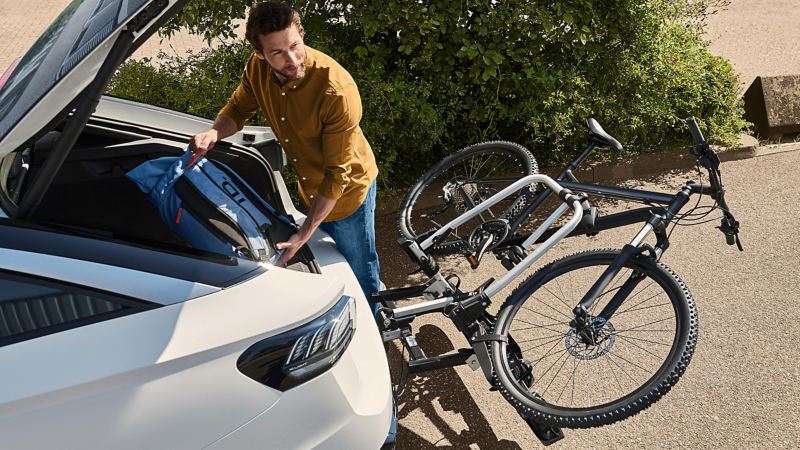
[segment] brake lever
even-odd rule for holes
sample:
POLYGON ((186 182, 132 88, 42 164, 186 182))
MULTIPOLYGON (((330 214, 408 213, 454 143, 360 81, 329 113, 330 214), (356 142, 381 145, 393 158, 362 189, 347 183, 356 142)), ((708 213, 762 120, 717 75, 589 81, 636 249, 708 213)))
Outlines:
POLYGON ((736 244, 739 251, 743 251, 743 247, 741 243, 738 235, 739 231, 739 222, 732 217, 724 217, 721 221, 721 225, 716 228, 721 230, 725 236, 727 245, 732 245, 736 244))

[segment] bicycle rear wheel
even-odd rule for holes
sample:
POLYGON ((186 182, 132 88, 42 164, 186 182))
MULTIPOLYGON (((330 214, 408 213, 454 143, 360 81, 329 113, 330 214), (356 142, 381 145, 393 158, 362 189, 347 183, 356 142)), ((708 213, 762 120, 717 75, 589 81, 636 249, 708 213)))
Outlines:
MULTIPOLYGON (((402 236, 409 239, 416 239, 429 234, 519 179, 538 172, 536 161, 529 151, 520 145, 511 142, 493 141, 469 146, 443 159, 422 176, 407 193, 400 207, 398 226, 402 236)), ((430 249, 433 253, 444 254, 458 251, 476 226, 485 221, 502 218, 510 222, 520 213, 524 202, 516 201, 518 196, 513 195, 490 208, 478 218, 455 229, 441 242, 430 249)))
POLYGON ((538 422, 558 427, 581 428, 600 426, 623 420, 643 410, 665 395, 685 371, 695 348, 698 330, 698 319, 695 305, 687 286, 667 266, 644 255, 630 260, 589 311, 590 317, 596 316, 632 274, 641 275, 641 280, 608 321, 597 319, 597 333, 590 339, 579 335, 571 324, 574 307, 619 253, 614 250, 598 250, 579 253, 556 261, 542 268, 521 284, 507 299, 497 317, 495 334, 512 336, 519 350, 499 341, 492 343, 492 357, 496 372, 495 383, 506 398, 522 412, 538 422), (532 368, 527 379, 517 380, 519 353, 532 368))

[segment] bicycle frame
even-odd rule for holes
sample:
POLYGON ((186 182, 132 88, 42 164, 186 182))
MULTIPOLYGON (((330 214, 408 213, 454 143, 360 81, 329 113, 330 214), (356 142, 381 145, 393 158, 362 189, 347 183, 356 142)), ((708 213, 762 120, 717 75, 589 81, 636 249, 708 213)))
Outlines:
MULTIPOLYGON (((562 180, 556 181, 563 187, 578 192, 603 196, 609 198, 624 200, 630 200, 658 205, 670 206, 676 199, 676 195, 657 192, 623 188, 562 180)), ((583 234, 592 234, 611 229, 633 224, 644 222, 650 218, 655 210, 657 212, 663 209, 647 206, 598 217, 592 226, 575 228, 567 237, 577 236, 583 234)), ((496 248, 500 250, 513 246, 529 247, 546 239, 556 230, 551 228, 540 235, 520 236, 510 238, 505 240, 502 245, 496 248)), ((546 200, 550 193, 547 189, 542 192, 520 216, 515 222, 517 229, 526 218, 546 200)), ((512 231, 515 225, 511 224, 512 231)))

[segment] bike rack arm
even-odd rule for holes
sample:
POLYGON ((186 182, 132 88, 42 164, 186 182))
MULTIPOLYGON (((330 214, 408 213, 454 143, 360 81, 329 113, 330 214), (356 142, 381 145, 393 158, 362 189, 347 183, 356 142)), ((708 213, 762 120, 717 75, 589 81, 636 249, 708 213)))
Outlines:
MULTIPOLYGON (((569 200, 571 205, 565 203, 560 206, 551 215, 548 219, 535 230, 532 236, 539 236, 547 230, 552 223, 565 214, 570 207, 574 213, 567 223, 546 240, 511 270, 498 280, 487 287, 484 292, 487 297, 491 297, 504 288, 559 241, 571 233, 578 225, 581 221, 583 214, 583 209, 581 205, 581 201, 575 196, 570 194, 569 200)), ((531 240, 529 238, 526 243, 531 240)))
POLYGON ((561 196, 564 188, 551 178, 545 175, 539 174, 535 174, 523 177, 487 199, 473 208, 444 225, 436 232, 423 241, 419 246, 423 251, 431 247, 438 238, 459 226, 471 220, 497 203, 526 186, 536 183, 542 183, 549 187, 556 194, 561 196))

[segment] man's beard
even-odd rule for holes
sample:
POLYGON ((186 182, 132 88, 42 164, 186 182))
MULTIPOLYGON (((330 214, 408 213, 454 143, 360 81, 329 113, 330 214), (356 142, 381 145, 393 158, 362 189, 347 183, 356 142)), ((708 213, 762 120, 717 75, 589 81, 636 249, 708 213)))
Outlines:
POLYGON ((306 72, 306 66, 304 62, 298 66, 298 71, 290 71, 286 70, 276 71, 275 72, 278 76, 280 78, 286 81, 291 81, 298 80, 303 78, 306 72))

